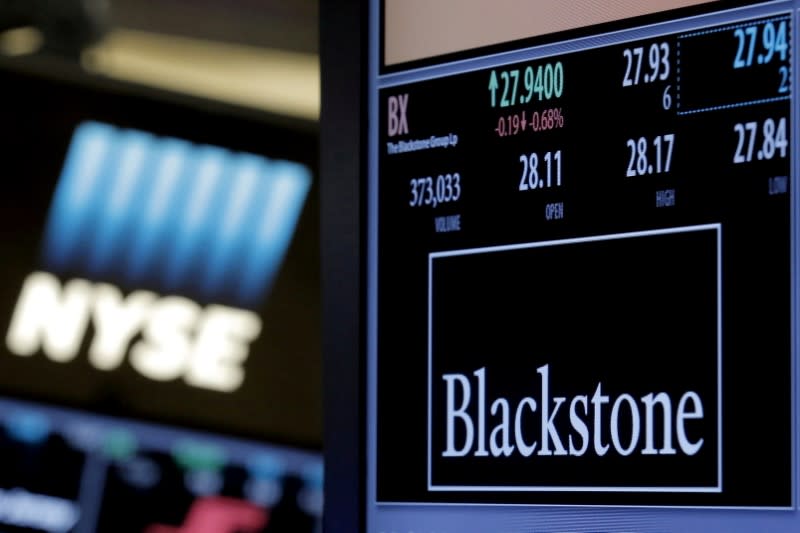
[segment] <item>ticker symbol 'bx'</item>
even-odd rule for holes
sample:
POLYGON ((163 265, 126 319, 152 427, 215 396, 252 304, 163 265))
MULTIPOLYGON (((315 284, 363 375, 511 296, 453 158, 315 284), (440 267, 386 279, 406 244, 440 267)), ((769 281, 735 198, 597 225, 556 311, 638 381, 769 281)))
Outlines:
POLYGON ((189 510, 183 525, 176 527, 164 525, 152 525, 146 529, 144 533, 254 533, 266 527, 269 517, 267 511, 252 504, 244 501, 231 498, 219 497, 210 497, 196 500, 189 510))
POLYGON ((389 96, 388 101, 388 135, 390 137, 409 133, 407 114, 409 94, 405 93, 397 96, 389 96))

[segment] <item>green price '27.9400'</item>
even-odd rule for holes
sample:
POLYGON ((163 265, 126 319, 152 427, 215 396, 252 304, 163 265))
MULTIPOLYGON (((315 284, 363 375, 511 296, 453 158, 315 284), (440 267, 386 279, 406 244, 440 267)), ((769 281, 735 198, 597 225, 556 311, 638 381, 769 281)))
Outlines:
POLYGON ((560 62, 542 64, 535 66, 529 65, 522 70, 518 69, 491 71, 488 88, 490 92, 492 108, 498 107, 503 108, 531 102, 535 100, 545 101, 561 97, 564 86, 564 65, 560 62), (521 74, 523 87, 520 91, 520 80, 521 74))

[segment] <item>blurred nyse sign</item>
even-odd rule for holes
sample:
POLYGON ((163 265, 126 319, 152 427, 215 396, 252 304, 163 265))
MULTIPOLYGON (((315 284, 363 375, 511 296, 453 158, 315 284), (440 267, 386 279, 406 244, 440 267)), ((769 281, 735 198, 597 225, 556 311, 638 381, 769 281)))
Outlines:
POLYGON ((5 338, 8 349, 19 357, 41 353, 56 363, 75 361, 84 345, 88 345, 88 361, 97 369, 109 371, 119 368, 127 357, 131 367, 150 380, 166 381, 182 378, 191 386, 226 392, 234 391, 243 384, 249 347, 258 338, 262 324, 256 310, 265 300, 290 242, 312 181, 307 168, 299 164, 243 154, 87 121, 76 129, 51 205, 42 247, 42 270, 31 273, 24 282, 5 338))

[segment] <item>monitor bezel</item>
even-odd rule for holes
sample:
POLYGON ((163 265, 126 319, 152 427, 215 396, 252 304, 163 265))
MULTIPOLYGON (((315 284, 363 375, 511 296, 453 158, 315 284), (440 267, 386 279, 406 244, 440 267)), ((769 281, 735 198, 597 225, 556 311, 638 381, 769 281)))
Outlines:
POLYGON ((356 0, 321 1, 320 8, 320 33, 322 98, 321 117, 321 212, 323 335, 325 498, 324 531, 363 531, 365 527, 366 492, 365 383, 365 323, 366 297, 364 273, 366 266, 366 155, 368 123, 367 104, 367 57, 369 2, 356 0))

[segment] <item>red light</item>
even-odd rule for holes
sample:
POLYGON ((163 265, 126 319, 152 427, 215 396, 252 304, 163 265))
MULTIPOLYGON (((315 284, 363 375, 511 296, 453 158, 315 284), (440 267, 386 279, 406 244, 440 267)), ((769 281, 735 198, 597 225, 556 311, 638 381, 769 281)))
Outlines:
POLYGON ((221 497, 209 497, 196 500, 188 511, 183 525, 177 527, 157 524, 147 528, 144 533, 254 533, 264 528, 268 522, 269 516, 267 511, 250 503, 238 499, 221 497))

